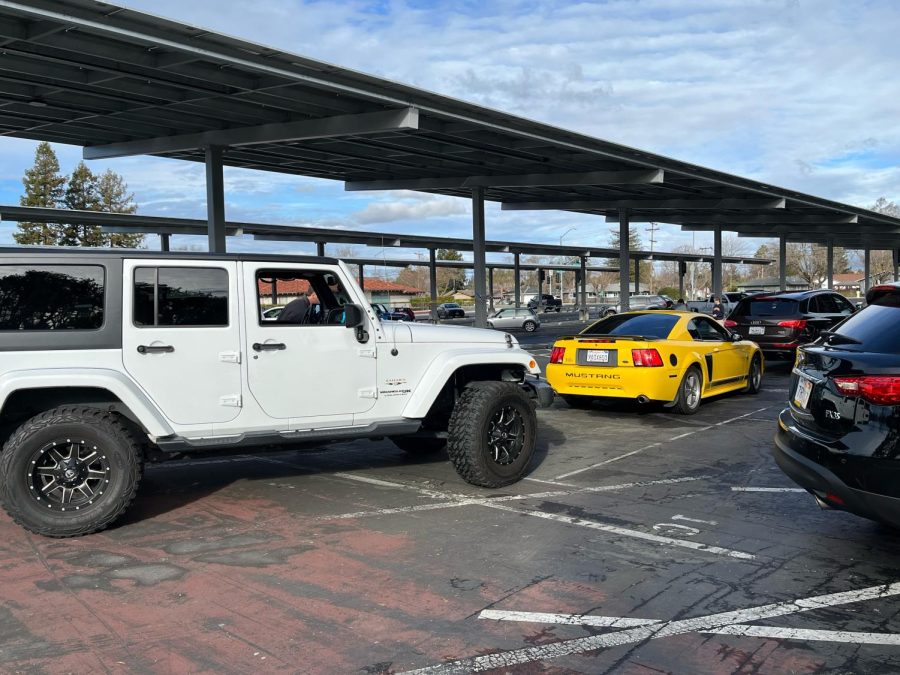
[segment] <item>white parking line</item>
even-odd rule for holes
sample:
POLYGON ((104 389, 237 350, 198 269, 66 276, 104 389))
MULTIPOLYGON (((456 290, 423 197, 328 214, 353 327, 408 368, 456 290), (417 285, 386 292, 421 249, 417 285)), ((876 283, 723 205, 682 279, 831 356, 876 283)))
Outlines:
POLYGON ((589 466, 562 474, 555 477, 554 480, 561 480, 623 459, 655 447, 659 447, 667 443, 682 439, 701 432, 706 431, 741 420, 769 409, 771 405, 755 411, 687 432, 678 435, 661 442, 653 443, 621 455, 599 462, 593 464, 589 466))
POLYGON ((568 655, 589 652, 616 646, 639 643, 648 640, 695 632, 711 632, 741 623, 773 618, 869 600, 885 598, 900 595, 900 582, 856 590, 823 595, 686 619, 641 626, 603 635, 595 635, 520 649, 466 658, 410 671, 404 675, 451 675, 475 672, 556 658, 568 655))
POLYGON ((482 610, 479 615, 479 619, 520 622, 543 623, 557 625, 579 625, 597 627, 612 627, 623 628, 655 624, 659 624, 661 620, 647 619, 635 619, 624 617, 593 615, 562 614, 516 611, 494 610, 482 610))
POLYGON ((805 489, 799 488, 765 487, 731 487, 731 491, 738 492, 766 492, 770 493, 793 492, 803 493, 807 492, 805 489))
POLYGON ((679 520, 696 523, 713 525, 714 526, 718 524, 717 521, 704 520, 687 517, 681 514, 677 514, 672 516, 671 520, 679 520))

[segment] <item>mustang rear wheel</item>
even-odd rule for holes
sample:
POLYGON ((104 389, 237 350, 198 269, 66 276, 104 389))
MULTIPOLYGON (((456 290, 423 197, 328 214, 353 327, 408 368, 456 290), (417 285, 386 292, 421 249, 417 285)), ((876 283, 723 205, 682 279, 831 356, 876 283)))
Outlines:
POLYGON ((448 454, 459 475, 468 483, 484 487, 500 487, 519 481, 529 467, 534 451, 536 431, 536 415, 530 399, 514 382, 481 381, 468 384, 459 396, 451 416, 448 429, 448 454))
POLYGON ((762 365, 761 360, 758 354, 753 356, 748 372, 748 378, 746 387, 742 391, 742 393, 751 394, 755 394, 760 391, 762 382, 762 365))
POLYGON ((688 415, 696 413, 699 408, 702 394, 702 376, 700 370, 696 366, 692 366, 686 372, 679 387, 678 394, 673 409, 680 414, 688 415))

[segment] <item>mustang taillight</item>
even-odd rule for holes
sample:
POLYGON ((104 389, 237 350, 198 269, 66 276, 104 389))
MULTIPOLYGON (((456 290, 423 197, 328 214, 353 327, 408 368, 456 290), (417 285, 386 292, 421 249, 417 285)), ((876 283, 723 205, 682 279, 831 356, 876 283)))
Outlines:
POLYGON ((562 364, 566 351, 564 347, 558 347, 554 346, 551 351, 550 362, 552 364, 562 364))
POLYGON ((730 319, 726 319, 724 322, 724 326, 727 328, 732 328, 737 327, 738 323, 735 321, 730 319))
POLYGON ((780 321, 778 324, 779 327, 782 327, 798 329, 805 329, 807 326, 807 320, 803 319, 797 320, 790 320, 780 321))
POLYGON ((663 362, 658 350, 650 348, 652 349, 632 349, 632 360, 634 366, 643 367, 663 367, 663 362))
POLYGON ((859 397, 877 405, 900 405, 900 376, 880 376, 870 375, 868 376, 844 377, 837 377, 833 380, 839 392, 848 397, 859 397))

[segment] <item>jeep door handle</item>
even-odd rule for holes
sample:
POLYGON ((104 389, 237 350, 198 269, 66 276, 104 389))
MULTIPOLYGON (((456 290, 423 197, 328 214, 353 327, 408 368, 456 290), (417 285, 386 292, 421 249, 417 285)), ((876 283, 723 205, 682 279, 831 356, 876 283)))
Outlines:
POLYGON ((252 349, 257 352, 268 350, 285 350, 287 346, 283 343, 259 343, 257 342, 252 344, 252 349))
POLYGON ((174 347, 169 345, 139 345, 137 348, 137 352, 141 354, 154 353, 169 353, 174 352, 174 347))

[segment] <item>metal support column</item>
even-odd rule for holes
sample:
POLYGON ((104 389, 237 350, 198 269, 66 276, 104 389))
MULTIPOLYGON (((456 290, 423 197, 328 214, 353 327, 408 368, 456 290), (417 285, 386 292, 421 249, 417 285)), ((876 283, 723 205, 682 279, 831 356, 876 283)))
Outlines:
POLYGON ((640 294, 640 259, 635 258, 634 263, 634 294, 640 294))
POLYGON ((322 241, 316 241, 316 251, 317 251, 316 255, 320 257, 325 257, 325 248, 326 242, 322 241))
POLYGON ((896 281, 900 280, 900 250, 893 248, 892 251, 893 273, 893 279, 896 283, 896 281))
POLYGON ((488 270, 488 276, 489 312, 492 314, 494 311, 494 268, 490 267, 488 270))
MULTIPOLYGON (((544 271, 541 267, 536 270, 537 280, 537 296, 539 303, 543 293, 543 281, 541 276, 544 271)), ((540 304, 538 304, 538 311, 540 311, 540 304)))
POLYGON ((365 288, 364 265, 360 264, 358 266, 358 282, 360 287, 364 292, 365 288))
POLYGON ((160 250, 164 252, 170 251, 170 234, 166 233, 162 233, 158 236, 160 236, 160 250))
POLYGON ((514 253, 514 285, 515 307, 518 308, 521 306, 521 288, 520 253, 514 253))
POLYGON ((580 259, 580 277, 581 283, 580 312, 580 319, 584 321, 588 320, 589 316, 587 301, 587 270, 586 272, 587 259, 584 255, 580 259))
POLYGON ((630 267, 629 252, 630 243, 629 232, 629 214, 627 209, 621 209, 619 212, 619 249, 620 291, 619 298, 621 311, 627 311, 630 306, 630 294, 629 271, 630 267))
POLYGON ((834 240, 828 239, 826 247, 826 280, 828 289, 832 290, 834 286, 834 240))
POLYGON ((871 275, 871 248, 866 247, 864 251, 864 278, 861 284, 860 291, 860 295, 865 296, 871 285, 870 281, 871 275))
POLYGON ((430 298, 430 314, 432 322, 437 322, 437 291, 436 258, 436 251, 432 247, 429 251, 429 276, 430 298))
POLYGON ((210 253, 226 253, 226 237, 224 204, 223 159, 223 148, 215 146, 208 146, 205 151, 208 227, 208 248, 210 253))
POLYGON ((785 291, 787 283, 786 280, 786 267, 787 245, 786 235, 782 234, 779 238, 779 287, 781 291, 785 291))
POLYGON ((723 292, 722 257, 722 231, 721 226, 716 226, 713 233, 713 255, 712 278, 712 292, 715 297, 721 297, 723 292))
POLYGON ((684 279, 686 271, 686 267, 687 263, 684 261, 678 260, 680 261, 676 261, 676 265, 678 281, 679 293, 679 299, 685 299, 684 284, 684 279))
POLYGON ((473 229, 473 256, 474 278, 475 314, 475 327, 482 328, 487 327, 487 312, 485 303, 486 289, 486 255, 485 232, 484 199, 484 187, 474 187, 472 191, 473 229))

